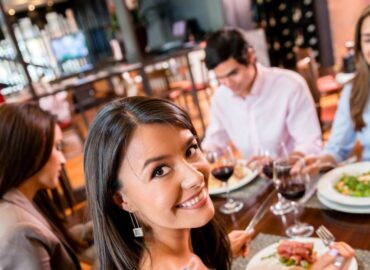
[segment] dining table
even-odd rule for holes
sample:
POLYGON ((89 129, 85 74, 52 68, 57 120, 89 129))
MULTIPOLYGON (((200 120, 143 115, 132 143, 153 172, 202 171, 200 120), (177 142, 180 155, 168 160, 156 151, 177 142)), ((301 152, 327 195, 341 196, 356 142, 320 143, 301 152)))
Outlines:
MULTIPOLYGON (((322 224, 333 233, 337 241, 344 241, 354 248, 356 252, 356 258, 359 270, 365 270, 370 269, 370 214, 355 214, 339 212, 328 208, 319 201, 317 196, 315 183, 320 179, 321 175, 313 177, 313 182, 312 189, 305 201, 299 208, 299 212, 292 212, 285 215, 278 216, 273 214, 269 209, 265 212, 263 217, 254 228, 255 234, 250 246, 250 251, 248 256, 244 258, 234 258, 232 270, 244 270, 251 259, 254 255, 264 248, 283 239, 287 239, 285 231, 288 226, 292 225, 295 219, 295 215, 299 214, 299 221, 311 224, 316 229, 322 224)), ((225 215, 218 210, 225 201, 224 194, 212 195, 211 197, 215 206, 216 212, 215 216, 222 222, 228 232, 235 230, 241 230, 245 229, 262 203, 275 188, 272 181, 257 175, 251 182, 237 189, 230 192, 230 196, 243 202, 244 206, 242 210, 234 214, 225 215)), ((270 204, 271 205, 277 201, 277 196, 274 196, 270 204)), ((318 237, 314 235, 311 237, 318 237)))

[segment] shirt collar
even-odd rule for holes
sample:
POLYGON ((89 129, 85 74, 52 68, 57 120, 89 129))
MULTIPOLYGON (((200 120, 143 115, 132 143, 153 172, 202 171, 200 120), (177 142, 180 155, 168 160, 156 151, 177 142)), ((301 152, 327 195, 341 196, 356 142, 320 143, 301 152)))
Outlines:
POLYGON ((263 78, 266 68, 260 64, 258 63, 256 63, 256 77, 253 84, 250 92, 248 95, 254 96, 258 96, 260 93, 262 89, 263 81, 264 80, 263 78))

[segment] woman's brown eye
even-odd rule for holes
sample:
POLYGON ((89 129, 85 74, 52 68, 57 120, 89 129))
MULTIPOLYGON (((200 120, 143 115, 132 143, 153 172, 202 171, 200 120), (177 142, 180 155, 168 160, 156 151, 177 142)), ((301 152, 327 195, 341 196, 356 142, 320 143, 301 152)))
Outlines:
POLYGON ((197 146, 199 145, 195 144, 190 147, 189 148, 186 153, 186 156, 189 157, 193 155, 199 147, 197 146))
POLYGON ((151 177, 151 178, 164 176, 165 175, 170 171, 170 168, 168 166, 162 165, 154 169, 152 174, 151 177))

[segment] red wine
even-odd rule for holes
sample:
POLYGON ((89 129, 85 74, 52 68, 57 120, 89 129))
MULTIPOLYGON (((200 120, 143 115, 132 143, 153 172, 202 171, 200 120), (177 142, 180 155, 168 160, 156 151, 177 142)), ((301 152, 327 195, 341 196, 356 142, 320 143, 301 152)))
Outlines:
POLYGON ((273 177, 273 163, 271 162, 269 163, 264 165, 262 169, 262 172, 267 178, 272 179, 273 177))
POLYGON ((288 184, 283 184, 279 186, 278 190, 280 194, 284 197, 289 200, 298 200, 304 196, 305 192, 305 184, 303 183, 286 183, 288 184))
POLYGON ((222 167, 218 167, 212 170, 212 175, 219 180, 224 182, 228 181, 228 180, 231 176, 233 174, 234 168, 233 166, 220 166, 222 167))

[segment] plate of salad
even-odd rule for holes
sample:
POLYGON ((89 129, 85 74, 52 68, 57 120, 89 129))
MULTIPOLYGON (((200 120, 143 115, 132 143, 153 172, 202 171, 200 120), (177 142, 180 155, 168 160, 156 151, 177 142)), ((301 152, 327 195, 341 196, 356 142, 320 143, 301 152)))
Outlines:
MULTIPOLYGON (((293 240, 283 240, 273 244, 265 248, 259 252, 251 259, 246 268, 246 270, 301 270, 309 269, 319 256, 328 251, 328 249, 319 238, 297 238, 293 240)), ((358 265, 356 259, 353 259, 348 270, 358 270, 358 265)))
POLYGON ((360 162, 336 168, 321 177, 317 187, 318 195, 325 199, 340 205, 355 206, 370 206, 370 162, 360 162))

